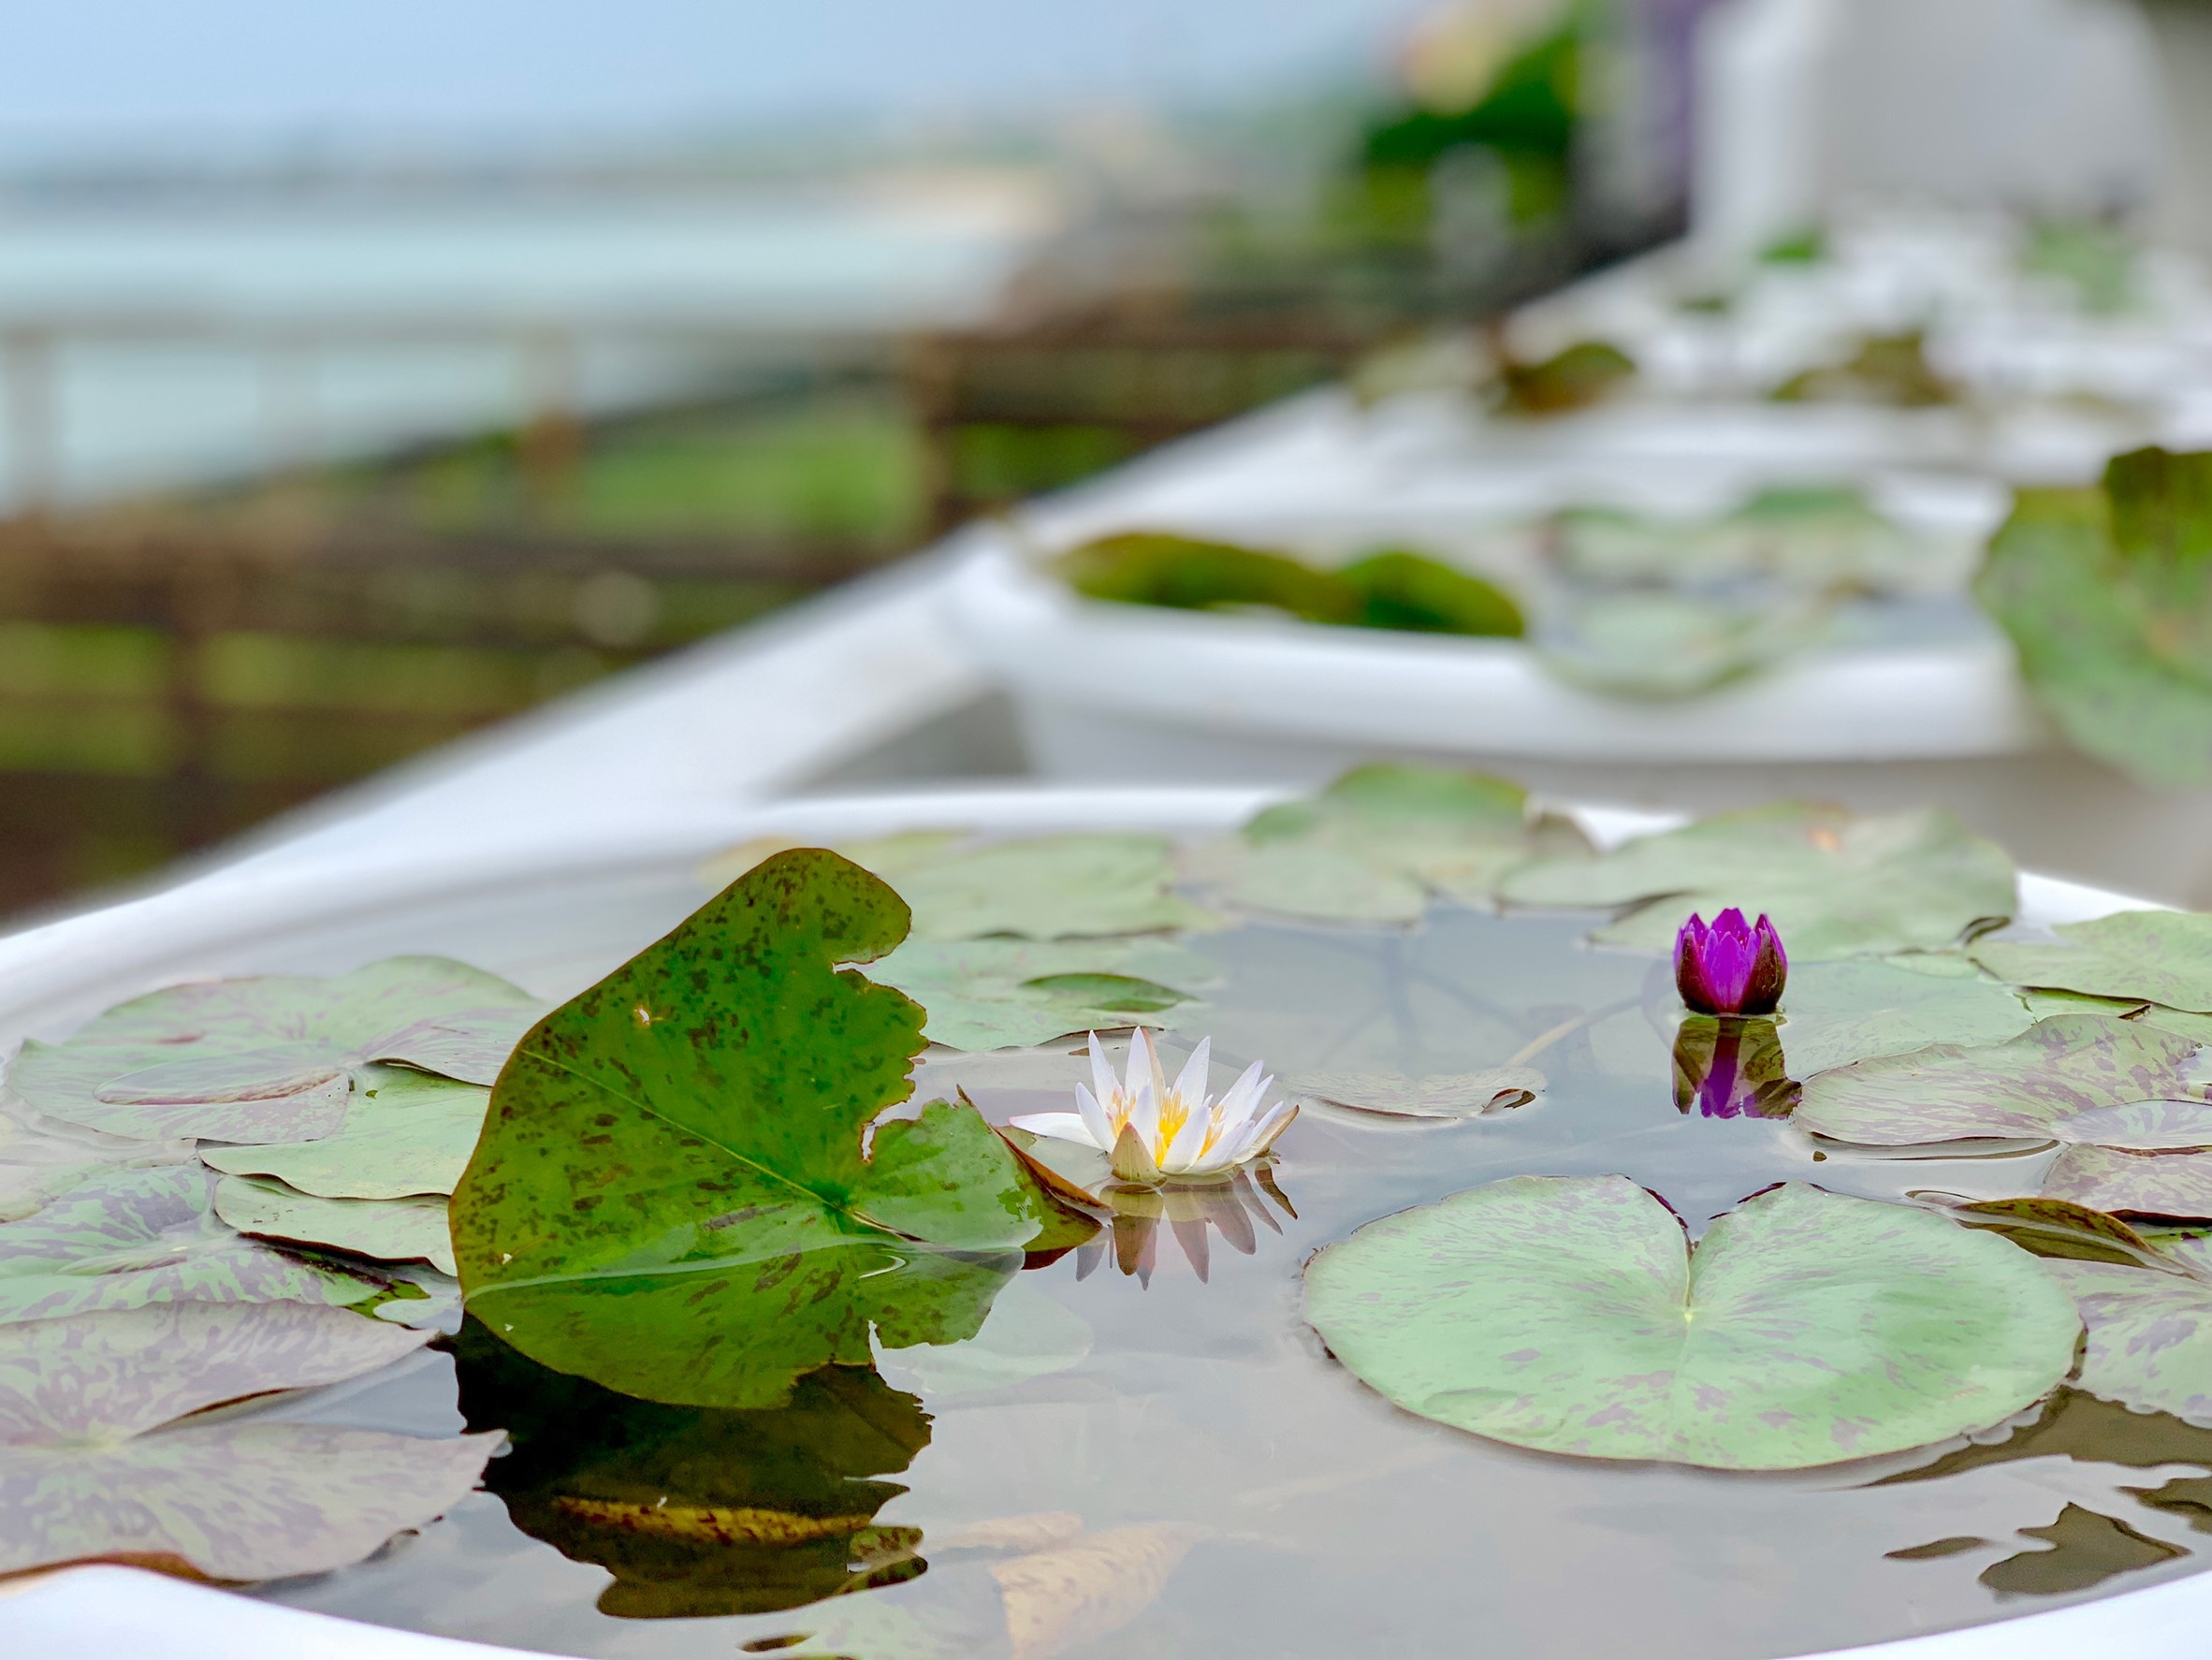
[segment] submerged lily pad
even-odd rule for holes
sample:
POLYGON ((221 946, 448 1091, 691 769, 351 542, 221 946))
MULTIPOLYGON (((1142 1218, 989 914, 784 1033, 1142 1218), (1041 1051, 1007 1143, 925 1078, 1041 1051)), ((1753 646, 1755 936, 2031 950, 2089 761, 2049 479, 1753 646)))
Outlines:
POLYGON ((1780 1035, 1790 1075, 1799 1081, 1854 1061, 1906 1053, 1938 1043, 1981 1046, 2002 1041, 2027 1029, 2031 1018, 2020 998, 2006 986, 1977 976, 1939 975, 1885 961, 1847 960, 1798 964, 1790 972, 1780 1035))
POLYGON ((211 1167, 232 1174, 269 1176, 302 1192, 332 1199, 392 1200, 419 1195, 448 1195, 460 1178, 481 1130, 489 1098, 488 1089, 398 1067, 373 1066, 362 1069, 338 1129, 315 1141, 202 1148, 200 1157, 211 1167))
POLYGON ((2202 1426, 2212 1425, 2212 1284, 2192 1276, 2100 1262, 2051 1260, 2042 1266, 2075 1299, 2088 1334, 2076 1388, 2140 1412, 2163 1411, 2202 1426))
POLYGON ((1586 857, 1590 845, 1570 819, 1532 811, 1525 790, 1506 780, 1471 772, 1385 763, 1357 767, 1314 796, 1273 806, 1256 816, 1238 835, 1201 851, 1198 861, 1235 903, 1250 909, 1324 921, 1393 923, 1418 921, 1433 895, 1473 902, 1488 901, 1504 873, 1536 857, 1586 857))
POLYGON ((398 1532, 428 1522, 469 1493, 500 1437, 489 1434, 441 1440, 245 1418, 196 1420, 186 1415, 244 1395, 338 1382, 371 1371, 416 1348, 429 1336, 340 1311, 291 1303, 229 1304, 185 1303, 0 1327, 0 1572, 116 1555, 184 1565, 210 1578, 243 1581, 327 1571, 365 1558, 398 1532))
POLYGON ((1655 951, 1668 949, 1681 922, 1693 911, 1709 916, 1730 906, 1771 916, 1794 962, 1946 947, 1974 929, 2011 916, 2016 909, 2015 872, 2005 852, 1940 809, 1856 818, 1839 808, 1800 803, 1781 804, 1709 817, 1681 829, 1637 838, 1594 860, 1549 860, 1512 871, 1499 884, 1504 898, 1524 904, 1583 907, 1638 906, 1596 934, 1599 942, 1655 951))
POLYGON ((1991 1046, 1932 1045, 1909 1054, 1867 1060, 1809 1079, 1794 1119, 1800 1128, 1840 1141, 1873 1145, 1911 1145, 1966 1139, 2052 1137, 2059 1123, 2088 1110, 2183 1094, 2183 1070, 2197 1050, 2192 1041, 2133 1022, 2096 1015, 2065 1015, 2041 1021, 2015 1039, 1991 1046))
POLYGON ((2212 915, 2168 910, 2137 910, 2057 926, 2061 945, 1992 940, 1978 942, 1970 953, 1994 974, 2017 984, 2157 1005, 2199 1013, 2212 1013, 2212 915))
POLYGON ((924 1034, 931 1042, 968 1051, 1032 1046, 1071 1033, 1132 1026, 1166 1027, 1169 1012, 1195 999, 1188 987, 1216 979, 1219 971, 1207 960, 1168 939, 1138 939, 1038 942, 997 939, 950 942, 909 941, 874 967, 873 979, 908 994, 928 1012, 924 1034))
POLYGON ((212 1192, 217 1177, 196 1165, 102 1172, 28 1217, 0 1227, 0 1324, 172 1302, 356 1303, 385 1289, 378 1282, 316 1265, 235 1232, 213 1215, 212 1192))
POLYGON ((179 985, 110 1009, 60 1045, 27 1041, 8 1070, 8 1085, 16 1098, 51 1117, 120 1135, 249 1143, 311 1141, 333 1132, 345 1115, 353 1071, 373 1062, 398 1062, 464 1082, 488 1085, 543 1005, 503 980, 445 958, 399 956, 331 979, 271 976, 179 985))
POLYGON ((391 1200, 331 1199, 303 1194, 276 1182, 230 1175, 217 1185, 214 1207, 222 1220, 241 1232, 323 1247, 377 1260, 427 1260, 445 1274, 457 1272, 447 1227, 445 1201, 434 1195, 391 1200))
POLYGON ((2048 1393, 2070 1371, 2081 1325, 2069 1298, 2025 1251, 1928 1212, 1841 1197, 1795 1183, 1761 1194, 1713 1224, 1693 1255, 1680 1221, 1661 1201, 1623 1177, 1512 1178, 1370 1224, 1316 1257, 1305 1272, 1305 1312, 1338 1361, 1404 1409, 1513 1445, 1591 1457, 1665 1460, 1728 1469, 1797 1469, 1901 1450, 2000 1421, 2048 1393))
POLYGON ((644 1397, 691 1405, 759 1407, 780 1404, 796 1376, 827 1362, 866 1363, 871 1325, 886 1347, 960 1340, 980 1326, 1013 1253, 1087 1233, 1048 1198, 1005 1142, 969 1107, 934 1103, 916 1118, 880 1123, 864 1154, 864 1130, 909 1095, 924 1012, 900 993, 838 965, 873 961, 900 944, 907 908, 881 881, 832 852, 801 849, 769 858, 653 946, 547 1017, 527 1036, 495 1089, 486 1131, 450 1208, 454 1241, 472 1311, 532 1359, 644 1397))

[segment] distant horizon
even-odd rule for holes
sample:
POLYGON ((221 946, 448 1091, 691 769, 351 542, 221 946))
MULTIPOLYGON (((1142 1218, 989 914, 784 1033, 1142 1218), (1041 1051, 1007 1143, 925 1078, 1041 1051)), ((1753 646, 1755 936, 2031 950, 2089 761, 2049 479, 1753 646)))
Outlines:
POLYGON ((1352 87, 1379 74, 1393 33, 1423 0, 1126 0, 1117 8, 1041 8, 1014 0, 821 0, 798 12, 711 0, 641 0, 617 10, 597 0, 478 0, 459 8, 423 0, 382 0, 373 14, 303 8, 296 0, 201 0, 188 10, 155 0, 16 0, 0 14, 0 172, 199 163, 248 167, 481 158, 488 164, 770 143, 776 126, 812 127, 856 120, 889 139, 1049 122, 1056 110, 1246 102, 1331 83, 1352 87))

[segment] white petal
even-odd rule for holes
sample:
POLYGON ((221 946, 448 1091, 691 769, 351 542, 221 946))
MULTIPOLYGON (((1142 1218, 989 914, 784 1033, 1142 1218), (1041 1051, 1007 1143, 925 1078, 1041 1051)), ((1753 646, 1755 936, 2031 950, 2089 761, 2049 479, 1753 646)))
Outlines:
POLYGON ((1203 1146, 1213 1115, 1210 1112, 1192 1112, 1159 1158, 1160 1169, 1169 1173, 1183 1173, 1198 1167, 1200 1149, 1203 1146))
POLYGON ((1110 1114, 1087 1088, 1079 1084, 1075 1087, 1077 1115, 1087 1129, 1089 1137, 1103 1152, 1111 1149, 1117 1132, 1110 1114))
POLYGON ((1186 1111, 1197 1116, 1208 1099, 1207 1085, 1210 1080, 1210 1037, 1201 1041, 1176 1080, 1172 1091, 1182 1101, 1186 1111))
POLYGON ((1093 1032, 1088 1035, 1088 1048, 1092 1070, 1093 1089, 1097 1099, 1101 1102, 1111 1101, 1119 1089, 1119 1082, 1114 1076, 1098 1034, 1093 1032))
POLYGON ((1273 1079, 1261 1076, 1261 1062, 1254 1061, 1223 1095, 1219 1103, 1227 1121, 1234 1122, 1249 1119, 1273 1079))
POLYGON ((1291 1101, 1278 1104, 1256 1129, 1247 1157, 1256 1158, 1268 1152, 1274 1142, 1298 1115, 1298 1106, 1291 1101))
POLYGON ((1076 1114, 1037 1114, 1012 1116, 1008 1120, 1011 1126, 1041 1136, 1095 1147, 1101 1152, 1109 1151, 1111 1143, 1101 1144, 1084 1117, 1076 1114))

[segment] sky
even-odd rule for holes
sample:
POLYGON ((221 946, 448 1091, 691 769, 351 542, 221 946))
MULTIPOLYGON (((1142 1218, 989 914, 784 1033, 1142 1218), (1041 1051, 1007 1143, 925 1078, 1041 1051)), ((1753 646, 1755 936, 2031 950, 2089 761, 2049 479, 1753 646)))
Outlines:
POLYGON ((1416 0, 7 0, 0 8, 0 145, 22 153, 124 150, 185 136, 233 143, 302 138, 569 138, 642 134, 850 111, 914 118, 961 111, 1030 113, 1061 101, 1101 102, 1138 96, 1203 97, 1370 70, 1416 0))

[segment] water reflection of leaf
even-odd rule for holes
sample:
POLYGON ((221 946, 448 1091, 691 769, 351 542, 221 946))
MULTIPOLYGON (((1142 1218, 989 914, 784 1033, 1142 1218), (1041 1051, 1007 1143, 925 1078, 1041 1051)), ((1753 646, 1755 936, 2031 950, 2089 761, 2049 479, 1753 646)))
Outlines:
POLYGON ((930 1420, 916 1398, 890 1388, 865 1367, 829 1366, 798 1380, 788 1405, 765 1410, 721 1410, 644 1402, 539 1365, 471 1321, 455 1341, 463 1411, 472 1425, 507 1430, 515 1448, 487 1477, 518 1527, 574 1559, 606 1567, 616 1578, 598 1601, 602 1612, 623 1618, 684 1618, 770 1611, 914 1577, 924 1571, 918 1530, 876 1524, 876 1512, 905 1487, 878 1478, 903 1472, 930 1438, 930 1420))
MULTIPOLYGON (((1254 1256, 1259 1244, 1254 1220, 1279 1235, 1282 1229, 1268 1206, 1270 1201, 1293 1219, 1297 1214, 1269 1168, 1259 1166, 1238 1170, 1229 1180, 1205 1184, 1171 1185, 1157 1188, 1104 1187, 1099 1197, 1112 1207, 1109 1228, 1115 1265, 1123 1275, 1138 1277, 1147 1287, 1157 1264, 1162 1228, 1173 1236, 1183 1255, 1202 1283, 1210 1274, 1210 1240, 1215 1232, 1240 1255, 1254 1256)), ((1077 1248, 1077 1278, 1085 1278, 1104 1261, 1108 1238, 1102 1234, 1077 1248)))
POLYGON ((2043 1595, 2068 1594, 2087 1590, 2117 1576, 2181 1558, 2190 1553, 2182 1548, 2145 1535, 2120 1520, 2069 1503, 2050 1525, 2017 1529, 2020 1536, 2049 1541, 2048 1549, 2025 1551, 1987 1566, 1979 1577, 1981 1583, 2001 1594, 2043 1595))
POLYGON ((1918 1468, 1882 1478, 1870 1485, 1879 1486, 1933 1480, 1967 1471, 2037 1458, 2059 1457, 2139 1468, 2169 1464, 2193 1464, 2212 1472, 2212 1429, 2198 1428, 2164 1412, 2140 1412, 2064 1386, 2030 1419, 1999 1440, 1956 1448, 1918 1468))

